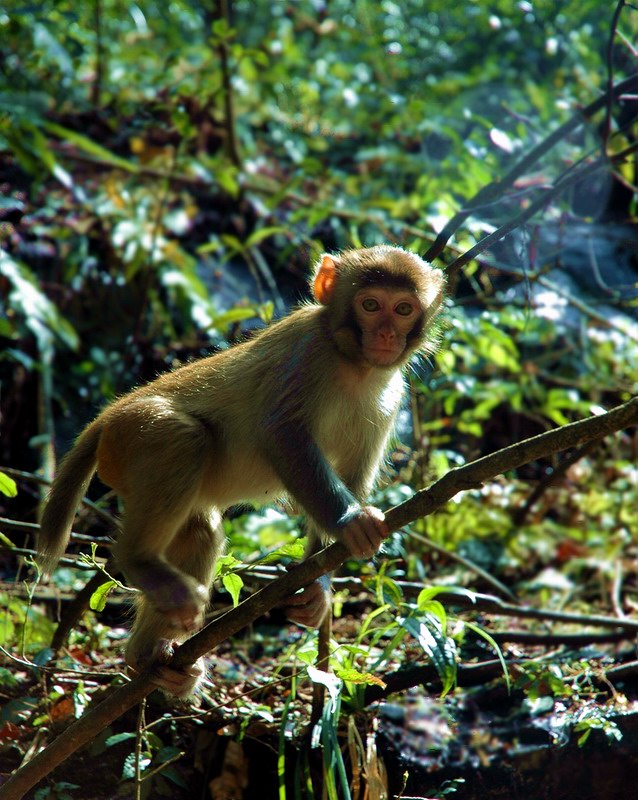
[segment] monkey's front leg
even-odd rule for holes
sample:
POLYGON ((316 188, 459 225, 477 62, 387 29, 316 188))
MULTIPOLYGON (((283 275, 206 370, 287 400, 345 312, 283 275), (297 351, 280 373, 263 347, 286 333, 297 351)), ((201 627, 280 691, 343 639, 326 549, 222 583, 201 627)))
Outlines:
MULTIPOLYGON (((289 619, 297 624, 307 627, 318 628, 331 608, 332 603, 331 592, 331 584, 329 575, 324 575, 297 593, 288 597, 283 606, 289 619)), ((344 524, 341 539, 355 557, 360 558, 374 555, 387 534, 387 529, 382 512, 374 507, 363 507, 361 515, 356 513, 344 524), (371 525, 363 524, 363 520, 369 521, 371 525)), ((325 544, 315 526, 311 525, 309 529, 310 542, 304 558, 309 557, 320 550, 325 544)))
POLYGON ((319 530, 343 542, 353 556, 358 559, 369 558, 377 552, 388 532, 383 513, 373 506, 362 506, 356 497, 330 465, 306 428, 300 423, 279 421, 275 424, 265 424, 262 442, 266 457, 272 465, 288 491, 310 517, 319 530))
MULTIPOLYGON (((321 548, 321 531, 341 540, 356 559, 369 558, 376 553, 388 532, 383 513, 370 505, 362 507, 355 496, 330 465, 306 428, 298 422, 292 422, 282 412, 274 415, 276 422, 264 423, 261 445, 265 455, 294 499, 302 506, 311 519, 310 535, 311 541, 306 557, 321 548)), ((317 628, 330 607, 329 578, 323 581, 315 581, 298 594, 292 595, 284 605, 289 618, 296 623, 317 628)), ((361 488, 364 478, 360 477, 353 482, 355 489, 361 488)))

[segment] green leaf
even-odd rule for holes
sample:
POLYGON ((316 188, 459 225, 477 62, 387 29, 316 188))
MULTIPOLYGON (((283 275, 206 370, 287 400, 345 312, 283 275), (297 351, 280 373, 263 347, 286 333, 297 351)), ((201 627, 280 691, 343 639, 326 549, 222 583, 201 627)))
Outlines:
POLYGON ((17 485, 15 481, 3 472, 0 472, 0 492, 8 497, 16 497, 18 492, 17 489, 17 485))
POLYGON ((376 584, 376 589, 377 601, 379 605, 384 604, 388 604, 395 607, 399 607, 403 601, 403 593, 397 583, 392 579, 380 572, 376 584))
POLYGON ((263 564, 278 563, 284 558, 288 558, 296 560, 301 560, 305 551, 304 540, 298 539, 282 546, 264 556, 258 563, 263 564))
POLYGON ((401 624, 419 643, 426 654, 430 657, 442 683, 442 695, 447 694, 454 686, 456 682, 456 646, 454 640, 447 636, 439 618, 429 614, 423 615, 413 615, 401 620, 401 624))
POLYGON ((255 318, 259 316, 259 312, 256 308, 252 307, 241 307, 235 308, 221 314, 214 316, 209 328, 225 331, 229 326, 246 320, 255 318))
MULTIPOLYGON (((20 684, 17 678, 8 668, 0 667, 0 686, 13 689, 17 688, 20 684)), ((0 719, 3 721, 8 721, 5 713, 6 705, 5 705, 0 719)))
POLYGON ((243 566, 243 562, 234 557, 232 554, 228 553, 223 555, 217 560, 216 565, 215 576, 216 578, 223 574, 225 574, 243 566))
POLYGON ((286 229, 280 226, 272 226, 257 230, 249 236, 245 243, 246 247, 250 248, 255 246, 264 240, 278 233, 285 233, 286 229))
POLYGON ((244 244, 237 236, 230 234, 222 234, 220 237, 223 243, 231 250, 236 253, 240 253, 244 252, 246 248, 244 244))
POLYGON ((339 678, 345 682, 353 683, 359 685, 376 685, 382 688, 386 688, 386 684, 380 678, 369 672, 361 672, 352 668, 335 668, 335 673, 339 678))
POLYGON ((4 546, 9 548, 10 549, 14 549, 16 546, 8 537, 1 532, 0 533, 0 541, 4 546))
POLYGON ((438 594, 442 593, 455 594, 469 599, 472 603, 476 603, 476 594, 470 590, 463 588, 465 587, 443 586, 435 586, 431 587, 427 587, 420 592, 417 599, 417 604, 420 609, 424 607, 429 602, 435 598, 438 594))
POLYGON ((105 747, 110 747, 121 743, 128 740, 136 738, 136 732, 127 732, 115 734, 107 738, 105 742, 105 747))
POLYGON ((272 321, 274 312, 274 303, 271 301, 267 301, 259 306, 259 315, 263 322, 268 323, 272 321))
MULTIPOLYGON (((583 733, 581 735, 577 740, 577 744, 580 748, 586 743, 591 733, 592 728, 585 728, 583 733)), ((583 730, 582 726, 580 729, 583 730)))
POLYGON ((161 281, 164 286, 169 287, 176 287, 184 291, 185 296, 204 300, 208 300, 208 290, 202 281, 194 274, 185 273, 184 271, 170 267, 161 269, 161 281))
POLYGON ((111 166, 131 173, 135 173, 139 172, 139 168, 134 164, 112 153, 107 149, 85 136, 84 135, 53 122, 46 122, 44 125, 45 130, 74 145, 87 154, 92 155, 111 166))
POLYGON ((222 579, 222 582, 226 590, 230 593, 235 607, 238 605, 240 593, 244 583, 241 577, 235 573, 225 575, 222 579))
POLYGON ((99 586, 91 596, 89 603, 89 606, 92 610, 100 612, 104 610, 108 596, 113 589, 117 586, 117 582, 113 580, 108 580, 99 586))
POLYGON ((313 665, 316 661, 318 655, 318 651, 316 642, 316 638, 315 638, 308 641, 300 647, 295 649, 295 656, 301 661, 307 665, 313 665))
POLYGON ((161 771, 161 775, 168 780, 186 790, 192 789, 178 770, 174 766, 169 766, 161 771))
POLYGON ((227 20, 224 17, 213 21, 211 26, 211 30, 215 37, 222 39, 227 38, 235 34, 235 30, 230 27, 227 20))
POLYGON ((439 620, 442 631, 447 631, 447 615, 443 604, 435 600, 431 600, 419 608, 420 612, 427 614, 431 614, 439 620))
POLYGON ((162 740, 155 732, 151 730, 146 730, 146 739, 149 751, 157 751, 161 749, 163 745, 162 740))
POLYGON ((37 652, 33 658, 33 662, 39 666, 44 666, 50 662, 54 658, 54 653, 53 649, 49 647, 45 647, 37 652))
POLYGON ((216 170, 214 176, 220 188, 233 198, 237 197, 239 193, 239 185, 237 177, 237 171, 235 167, 227 167, 216 170))
POLYGON ((164 746, 160 749, 155 758, 158 763, 164 763, 179 757, 183 754, 183 751, 176 747, 171 745, 172 746, 164 746))
POLYGON ((38 341, 41 350, 46 350, 49 342, 49 331, 59 337, 67 347, 73 350, 77 349, 79 345, 79 339, 74 329, 66 319, 62 317, 55 306, 42 291, 36 278, 29 268, 15 260, 4 251, 0 251, 0 275, 4 276, 12 287, 9 297, 10 305, 22 314, 26 324, 38 341))
POLYGON ((501 663, 507 688, 509 693, 511 686, 509 672, 502 652, 498 644, 489 633, 479 626, 473 623, 467 621, 463 621, 465 626, 486 640, 494 649, 501 663))

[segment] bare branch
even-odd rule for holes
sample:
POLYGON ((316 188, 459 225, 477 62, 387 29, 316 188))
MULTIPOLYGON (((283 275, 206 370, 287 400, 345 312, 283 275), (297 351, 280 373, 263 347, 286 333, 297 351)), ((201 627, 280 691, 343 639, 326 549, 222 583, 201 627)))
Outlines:
POLYGON ((614 58, 615 40, 622 12, 626 4, 626 0, 619 0, 615 9, 611 25, 607 49, 607 100, 605 112, 605 118, 602 127, 602 146, 606 150, 611 131, 612 117, 612 106, 613 102, 612 93, 614 77, 614 58))
POLYGON ((561 195, 565 190, 611 165, 624 163, 628 156, 638 150, 638 144, 633 144, 611 157, 602 157, 592 162, 574 169, 570 172, 563 173, 551 187, 547 189, 521 213, 482 239, 468 251, 451 262, 445 270, 448 277, 456 275, 463 266, 520 226, 548 204, 553 199, 561 195))
POLYGON ((560 141, 578 128, 601 109, 609 107, 610 103, 626 92, 635 92, 638 88, 638 75, 633 75, 618 84, 593 102, 578 111, 566 122, 555 130, 536 146, 509 171, 501 178, 493 181, 484 187, 458 211, 439 233, 435 241, 423 256, 425 260, 432 261, 442 253, 450 239, 472 213, 482 206, 492 203, 503 196, 510 187, 560 141))

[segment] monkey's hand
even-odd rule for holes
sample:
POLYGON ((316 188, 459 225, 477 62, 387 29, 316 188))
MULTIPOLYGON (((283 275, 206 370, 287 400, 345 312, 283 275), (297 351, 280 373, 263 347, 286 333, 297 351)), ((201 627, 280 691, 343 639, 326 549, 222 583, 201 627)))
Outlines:
POLYGON ((318 628, 330 607, 330 580, 326 574, 298 592, 287 597, 283 604, 283 608, 287 616, 292 622, 305 627, 318 628))
POLYGON ((372 506, 367 506, 347 512, 340 521, 339 525, 338 538, 346 545, 353 557, 360 560, 372 557, 379 549, 384 539, 389 533, 385 520, 383 512, 372 506))

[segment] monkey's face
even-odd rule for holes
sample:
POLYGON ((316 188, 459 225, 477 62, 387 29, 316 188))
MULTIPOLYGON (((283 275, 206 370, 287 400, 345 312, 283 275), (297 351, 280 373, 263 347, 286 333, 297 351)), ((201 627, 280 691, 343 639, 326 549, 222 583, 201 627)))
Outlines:
POLYGON ((420 327, 422 316, 421 306, 416 294, 406 290, 378 287, 367 287, 356 292, 353 305, 356 322, 361 332, 361 354, 365 362, 376 367, 389 367, 395 364, 404 354, 411 332, 420 327))
POLYGON ((433 349, 432 343, 428 341, 428 330, 440 307, 445 280, 442 273, 415 255, 395 247, 381 245, 371 248, 346 251, 338 256, 324 254, 315 268, 312 289, 316 301, 324 306, 329 333, 340 354, 351 362, 384 369, 399 369, 406 363, 412 353, 419 351, 425 353, 433 349))

